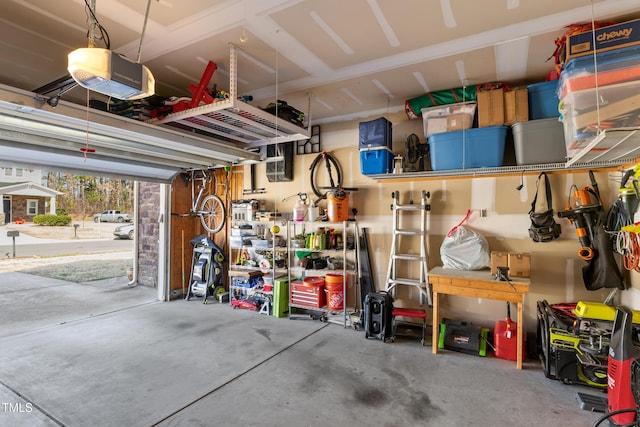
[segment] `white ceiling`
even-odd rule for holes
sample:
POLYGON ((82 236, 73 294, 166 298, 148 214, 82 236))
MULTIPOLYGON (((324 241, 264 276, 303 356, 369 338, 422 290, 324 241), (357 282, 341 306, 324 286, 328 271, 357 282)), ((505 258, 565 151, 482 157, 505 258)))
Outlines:
MULTIPOLYGON (((603 20, 622 20, 640 17, 640 2, 636 0, 242 0, 151 0, 146 31, 140 44, 147 0, 97 0, 96 15, 110 37, 111 49, 135 60, 141 48, 141 60, 156 77, 156 93, 165 96, 189 96, 188 85, 198 82, 208 60, 219 65, 210 84, 229 90, 229 42, 237 45, 244 54, 238 55, 238 95, 253 95, 253 105, 261 107, 280 98, 302 111, 309 111, 312 124, 358 119, 403 110, 405 101, 431 91, 496 81, 505 82, 512 86, 543 81, 554 64, 548 60, 555 48, 555 40, 562 35, 569 24, 603 20), (244 33, 247 39, 244 43, 239 40, 244 33)), ((66 55, 75 48, 87 46, 88 21, 84 0, 3 0, 0 31, 0 83, 29 91, 66 75, 66 55)), ((86 105, 86 91, 78 87, 63 95, 63 100, 86 105)))

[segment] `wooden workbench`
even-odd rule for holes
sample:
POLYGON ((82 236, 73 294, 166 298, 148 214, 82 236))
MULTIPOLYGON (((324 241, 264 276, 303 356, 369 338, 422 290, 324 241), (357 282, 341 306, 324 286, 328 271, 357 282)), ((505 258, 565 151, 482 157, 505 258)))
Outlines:
POLYGON ((491 275, 489 270, 471 271, 451 269, 446 269, 442 267, 435 267, 428 272, 429 282, 432 286, 433 302, 432 339, 432 351, 435 355, 438 351, 440 317, 439 312, 439 295, 444 294, 505 301, 517 304, 517 368, 522 370, 523 350, 523 333, 524 329, 523 314, 523 303, 524 297, 529 291, 530 279, 516 278, 511 278, 511 284, 505 281, 498 281, 491 275))

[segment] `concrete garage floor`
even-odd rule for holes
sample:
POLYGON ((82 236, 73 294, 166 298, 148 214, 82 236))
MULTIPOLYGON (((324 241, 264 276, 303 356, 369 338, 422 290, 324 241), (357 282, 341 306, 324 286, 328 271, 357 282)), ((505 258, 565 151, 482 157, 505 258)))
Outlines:
POLYGON ((30 276, 22 273, 0 273, 1 328, 0 343, 0 426, 371 426, 590 426, 601 415, 579 409, 575 392, 600 393, 593 389, 569 386, 545 378, 537 361, 526 361, 524 371, 515 370, 515 363, 491 357, 482 358, 451 352, 432 355, 430 346, 422 347, 418 341, 405 339, 390 343, 364 338, 364 332, 318 321, 279 319, 214 303, 206 306, 199 301, 155 302, 155 289, 126 287, 126 278, 86 286, 30 276))

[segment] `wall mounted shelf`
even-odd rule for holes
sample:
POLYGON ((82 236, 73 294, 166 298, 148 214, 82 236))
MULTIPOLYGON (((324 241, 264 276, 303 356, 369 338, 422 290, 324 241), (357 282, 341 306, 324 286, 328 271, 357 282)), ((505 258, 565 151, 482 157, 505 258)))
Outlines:
POLYGON ((640 127, 630 127, 626 128, 618 128, 603 130, 595 137, 583 143, 584 147, 580 152, 567 162, 567 167, 582 163, 590 164, 596 162, 614 162, 623 159, 632 159, 631 162, 640 157, 640 127))
POLYGON ((534 174, 542 171, 551 172, 564 172, 595 169, 601 170, 606 169, 620 169, 622 166, 634 163, 635 158, 631 157, 605 161, 594 161, 587 163, 573 163, 569 167, 567 163, 558 163, 527 165, 517 165, 487 168, 476 168, 432 171, 412 172, 404 172, 401 174, 382 174, 368 175, 368 177, 378 181, 412 181, 418 179, 468 178, 515 175, 526 173, 534 174))

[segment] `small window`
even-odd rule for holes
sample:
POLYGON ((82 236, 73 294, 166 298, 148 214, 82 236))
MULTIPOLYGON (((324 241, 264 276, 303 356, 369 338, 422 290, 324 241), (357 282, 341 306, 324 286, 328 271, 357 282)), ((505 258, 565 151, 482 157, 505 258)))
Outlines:
POLYGON ((28 199, 27 202, 27 215, 32 216, 34 216, 38 214, 38 200, 32 199, 28 199))
POLYGON ((22 177, 23 175, 23 169, 21 168, 16 168, 16 177, 22 177))
POLYGON ((4 168, 5 172, 5 176, 12 176, 12 172, 13 172, 12 168, 8 167, 6 167, 4 168))

